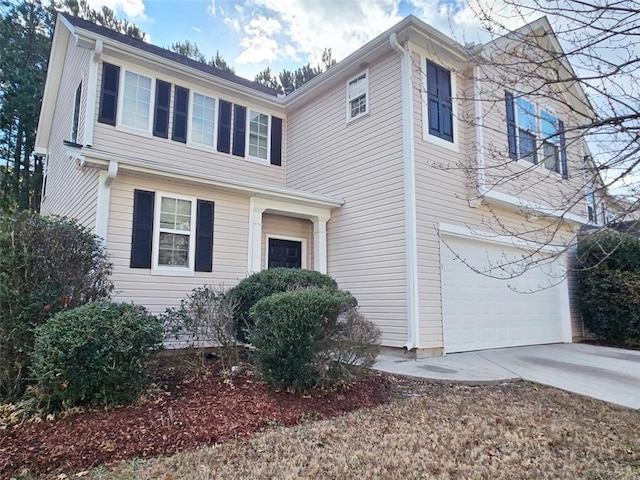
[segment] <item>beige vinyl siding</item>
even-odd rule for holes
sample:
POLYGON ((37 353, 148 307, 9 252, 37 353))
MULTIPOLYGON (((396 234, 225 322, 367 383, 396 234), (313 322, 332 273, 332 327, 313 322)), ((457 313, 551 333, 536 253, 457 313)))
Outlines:
MULTIPOLYGON (((562 211, 569 211, 577 215, 586 216, 585 189, 582 141, 578 133, 570 131, 576 121, 568 106, 560 102, 554 102, 550 100, 552 93, 548 96, 525 98, 551 113, 564 122, 566 133, 566 147, 569 179, 563 179, 560 174, 548 171, 541 165, 536 166, 525 160, 514 161, 509 158, 506 113, 505 87, 491 81, 492 71, 488 68, 480 72, 480 88, 482 93, 484 158, 487 187, 499 192, 513 195, 528 201, 551 206, 562 211)), ((541 153, 538 149, 538 161, 541 161, 541 153)))
POLYGON ((313 269, 314 264, 313 259, 314 250, 313 245, 313 223, 308 220, 278 215, 264 213, 262 219, 262 258, 261 265, 265 268, 267 267, 268 251, 267 238, 302 239, 305 241, 306 249, 306 254, 302 268, 313 269))
MULTIPOLYGON (((424 79, 417 66, 414 69, 414 103, 416 170, 416 193, 419 288, 420 336, 421 348, 438 348, 443 346, 441 287, 441 248, 439 232, 439 223, 454 225, 495 235, 508 235, 512 232, 539 229, 550 223, 542 220, 532 221, 517 211, 483 205, 474 208, 469 205, 469 192, 477 174, 476 163, 476 126, 470 119, 474 116, 473 86, 466 72, 455 72, 459 94, 458 105, 458 117, 453 119, 458 123, 458 152, 454 151, 423 139, 423 109, 427 107, 420 92, 424 79), (466 165, 473 165, 470 170, 462 169, 466 165)), ((560 234, 566 242, 573 237, 567 226, 562 226, 560 234)), ((506 143, 506 126, 504 132, 506 143)), ((415 60, 414 65, 420 65, 415 60)))
POLYGON ((45 195, 42 202, 41 209, 42 214, 60 215, 76 219, 80 223, 90 229, 95 227, 99 174, 97 170, 79 167, 77 160, 68 156, 63 141, 71 139, 75 94, 78 84, 83 80, 83 85, 79 123, 78 140, 82 139, 84 128, 87 92, 85 79, 88 73, 90 58, 89 51, 75 46, 73 38, 70 38, 67 45, 64 68, 56 103, 50 141, 45 195))
POLYGON ((229 288, 247 276, 247 255, 249 198, 202 187, 191 187, 153 179, 119 174, 112 186, 111 195, 108 234, 108 249, 114 268, 112 277, 116 290, 115 299, 119 301, 132 301, 147 306, 152 312, 161 313, 168 307, 177 305, 194 288, 206 285, 224 285, 229 288), (213 253, 213 272, 197 272, 192 276, 152 275, 149 269, 133 269, 129 267, 131 247, 134 189, 140 189, 169 194, 186 195, 215 202, 213 253))
POLYGON ((371 63, 369 67, 369 114, 347 123, 346 81, 364 70, 355 70, 346 74, 320 99, 314 99, 289 114, 287 187, 344 199, 344 206, 334 211, 327 225, 327 249, 328 273, 336 279, 341 288, 348 290, 358 298, 363 314, 383 330, 382 344, 401 348, 407 340, 406 275, 401 102, 400 64, 398 55, 391 55, 371 63))
MULTIPOLYGON (((286 131, 286 121, 283 111, 249 104, 244 100, 227 95, 221 95, 210 87, 178 79, 136 66, 107 58, 103 60, 121 67, 120 76, 124 75, 125 69, 153 78, 172 83, 170 105, 169 138, 165 139, 140 132, 134 132, 125 128, 97 122, 99 111, 99 94, 96 99, 96 118, 93 148, 125 157, 126 163, 197 176, 203 178, 233 180, 263 185, 284 186, 285 180, 286 156, 283 148, 282 166, 272 165, 229 154, 218 152, 212 148, 182 143, 171 140, 175 85, 189 89, 190 97, 194 92, 216 98, 216 103, 214 135, 217 139, 219 99, 247 107, 247 118, 250 108, 283 119, 283 131, 286 131)), ((100 91, 102 80, 102 61, 98 69, 98 92, 100 91)), ((192 106, 190 102, 189 107, 189 118, 192 113, 192 106)), ((150 122, 152 122, 154 109, 152 105, 150 122)), ((248 155, 248 140, 245 147, 245 154, 248 155)), ((152 91, 152 104, 156 101, 152 91)), ((284 147, 287 138, 283 138, 284 147)), ((234 131, 232 126, 232 143, 234 131)))

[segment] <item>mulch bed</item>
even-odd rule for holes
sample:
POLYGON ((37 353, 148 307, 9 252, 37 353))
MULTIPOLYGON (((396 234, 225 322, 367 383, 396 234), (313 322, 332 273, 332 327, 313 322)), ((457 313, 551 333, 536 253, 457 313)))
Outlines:
POLYGON ((298 396, 285 392, 274 392, 263 382, 256 379, 251 370, 245 370, 226 379, 221 375, 218 362, 209 361, 201 374, 189 381, 165 360, 156 378, 160 388, 139 405, 119 408, 111 411, 91 411, 73 414, 56 420, 5 426, 0 432, 0 478, 7 478, 25 471, 51 477, 61 472, 71 473, 86 470, 101 464, 110 464, 121 460, 166 455, 253 434, 269 426, 280 425, 291 426, 307 419, 317 419, 340 415, 358 408, 376 406, 388 400, 391 381, 386 375, 372 374, 354 384, 307 396, 298 396))

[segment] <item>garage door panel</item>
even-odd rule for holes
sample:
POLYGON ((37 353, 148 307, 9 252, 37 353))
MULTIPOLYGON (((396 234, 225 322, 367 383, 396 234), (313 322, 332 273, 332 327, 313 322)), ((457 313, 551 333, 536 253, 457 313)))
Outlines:
POLYGON ((465 351, 544 343, 562 342, 561 306, 564 290, 556 284, 561 273, 561 264, 558 259, 543 267, 532 268, 515 278, 508 278, 523 271, 522 257, 528 254, 511 247, 504 247, 491 243, 445 236, 441 250, 442 256, 442 284, 445 348, 447 352, 465 351), (484 276, 477 271, 490 273, 484 276), (490 275, 504 277, 495 279, 490 275))

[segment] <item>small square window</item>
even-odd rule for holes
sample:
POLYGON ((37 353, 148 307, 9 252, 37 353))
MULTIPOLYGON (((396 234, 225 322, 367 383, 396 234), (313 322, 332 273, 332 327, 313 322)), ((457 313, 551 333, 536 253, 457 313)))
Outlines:
POLYGON ((366 71, 357 77, 352 79, 347 82, 348 121, 359 117, 368 113, 368 76, 366 71))

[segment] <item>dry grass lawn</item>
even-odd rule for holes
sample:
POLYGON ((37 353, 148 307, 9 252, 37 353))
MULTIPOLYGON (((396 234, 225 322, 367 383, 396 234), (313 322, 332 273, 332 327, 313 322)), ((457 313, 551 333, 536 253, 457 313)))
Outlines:
POLYGON ((640 412, 621 408, 554 389, 523 383, 473 387, 469 386, 432 384, 407 380, 400 382, 396 399, 384 406, 354 412, 345 416, 317 422, 310 421, 293 428, 274 427, 252 438, 147 461, 131 461, 105 468, 94 468, 85 478, 109 480, 134 479, 194 480, 225 479, 416 479, 420 478, 455 479, 640 479, 640 412))

